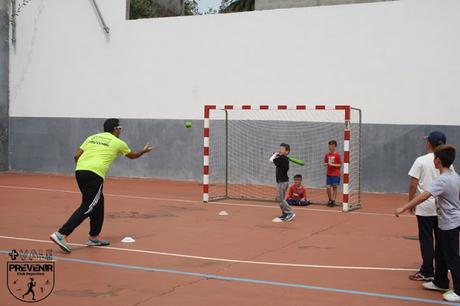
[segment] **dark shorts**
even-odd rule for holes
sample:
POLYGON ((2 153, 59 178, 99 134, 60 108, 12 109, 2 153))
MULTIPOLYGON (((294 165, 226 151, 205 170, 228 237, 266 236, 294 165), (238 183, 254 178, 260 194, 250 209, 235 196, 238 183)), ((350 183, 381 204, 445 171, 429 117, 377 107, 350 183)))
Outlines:
POLYGON ((326 183, 327 186, 336 186, 340 185, 340 176, 327 176, 326 183))
POLYGON ((294 206, 307 206, 309 204, 308 201, 304 201, 296 199, 288 199, 286 200, 289 205, 294 206))

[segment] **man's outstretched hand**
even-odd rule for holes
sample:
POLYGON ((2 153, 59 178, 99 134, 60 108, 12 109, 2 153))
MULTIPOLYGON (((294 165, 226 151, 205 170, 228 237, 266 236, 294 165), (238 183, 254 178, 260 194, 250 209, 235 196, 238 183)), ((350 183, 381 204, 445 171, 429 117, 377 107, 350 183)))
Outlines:
POLYGON ((148 145, 150 144, 146 144, 143 148, 143 149, 137 151, 131 152, 126 155, 127 158, 132 159, 136 159, 142 156, 143 154, 151 152, 154 148, 155 147, 148 145))
POLYGON ((155 147, 148 145, 150 144, 146 144, 143 149, 142 151, 145 153, 147 153, 151 152, 154 148, 155 147))

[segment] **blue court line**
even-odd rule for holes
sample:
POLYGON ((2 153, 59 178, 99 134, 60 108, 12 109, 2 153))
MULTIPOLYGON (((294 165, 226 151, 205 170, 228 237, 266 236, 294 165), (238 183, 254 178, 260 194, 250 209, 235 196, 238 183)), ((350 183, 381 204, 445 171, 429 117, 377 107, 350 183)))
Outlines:
MULTIPOLYGON (((282 287, 298 288, 312 290, 345 294, 363 296, 374 297, 412 302, 416 302, 441 305, 460 305, 459 303, 448 302, 440 300, 435 300, 419 298, 407 296, 387 294, 375 293, 363 291, 350 290, 324 287, 300 284, 263 280, 248 278, 233 277, 213 274, 208 274, 167 269, 147 267, 134 265, 120 264, 82 259, 54 256, 53 259, 68 262, 73 262, 85 264, 118 268, 151 272, 165 273, 189 276, 208 279, 239 282, 263 285, 268 285, 282 287)), ((0 250, 0 254, 7 254, 11 252, 7 250, 0 250)))

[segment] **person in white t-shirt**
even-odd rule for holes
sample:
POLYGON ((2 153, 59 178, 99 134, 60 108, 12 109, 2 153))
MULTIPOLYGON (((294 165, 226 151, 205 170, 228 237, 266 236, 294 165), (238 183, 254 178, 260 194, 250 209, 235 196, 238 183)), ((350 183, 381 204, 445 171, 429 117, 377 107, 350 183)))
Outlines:
MULTIPOLYGON (((419 281, 432 281, 434 278, 434 266, 435 248, 434 244, 438 233, 438 223, 435 199, 431 197, 416 207, 415 212, 417 218, 419 239, 421 254, 423 262, 418 272, 408 277, 412 280, 419 281)), ((433 180, 440 176, 439 170, 435 168, 434 161, 434 156, 433 152, 435 148, 446 143, 446 137, 444 133, 437 131, 433 131, 426 138, 426 146, 427 154, 421 156, 416 159, 408 174, 410 175, 409 196, 409 201, 415 198, 416 195, 421 194, 427 190, 433 180)))

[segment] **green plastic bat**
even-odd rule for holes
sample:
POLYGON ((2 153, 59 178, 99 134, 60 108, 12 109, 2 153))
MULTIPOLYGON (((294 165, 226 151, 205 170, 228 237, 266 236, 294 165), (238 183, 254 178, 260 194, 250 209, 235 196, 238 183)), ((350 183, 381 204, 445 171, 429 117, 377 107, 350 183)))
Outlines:
POLYGON ((305 162, 303 160, 293 157, 288 156, 289 161, 301 166, 304 166, 305 162))

